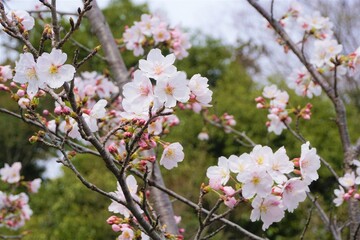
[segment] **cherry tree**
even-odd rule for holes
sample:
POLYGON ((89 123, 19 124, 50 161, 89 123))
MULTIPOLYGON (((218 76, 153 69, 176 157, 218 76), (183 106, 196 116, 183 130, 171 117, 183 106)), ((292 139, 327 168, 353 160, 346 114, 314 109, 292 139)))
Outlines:
MULTIPOLYGON (((4 32, 21 43, 23 50, 14 64, 0 67, 1 84, 0 89, 19 104, 19 112, 13 112, 1 107, 0 111, 39 128, 28 141, 41 143, 61 152, 62 156, 59 160, 65 167, 69 168, 84 186, 108 198, 111 215, 106 221, 114 231, 119 233, 118 239, 183 239, 182 230, 178 228, 179 217, 175 216, 169 196, 174 198, 196 210, 199 226, 194 239, 209 239, 227 226, 252 239, 265 239, 250 232, 235 222, 228 220, 227 216, 241 205, 251 206, 252 211, 248 217, 250 221, 261 221, 264 231, 284 218, 286 211, 292 213, 307 197, 311 200, 326 228, 334 239, 341 239, 343 229, 349 226, 351 239, 360 238, 359 229, 360 217, 358 213, 360 196, 357 187, 360 183, 360 163, 357 159, 360 152, 360 139, 355 144, 351 142, 347 125, 345 104, 338 91, 338 81, 346 72, 355 73, 359 67, 359 50, 343 54, 343 47, 334 39, 331 20, 318 14, 310 15, 303 11, 300 5, 294 3, 280 19, 273 18, 274 0, 269 11, 253 0, 247 0, 268 22, 268 26, 274 33, 274 44, 281 44, 286 52, 293 52, 303 65, 289 77, 289 87, 298 95, 312 99, 324 93, 333 103, 339 134, 343 147, 344 169, 335 170, 317 151, 301 134, 298 128, 293 129, 292 124, 298 125, 300 119, 311 120, 312 103, 292 108, 289 94, 275 85, 266 86, 261 95, 255 99, 254 107, 268 111, 266 126, 271 134, 279 135, 284 131, 290 131, 302 144, 296 156, 289 156, 285 146, 278 149, 256 143, 243 132, 234 129, 236 122, 233 116, 227 113, 219 116, 209 114, 208 108, 212 107, 212 91, 209 87, 208 80, 199 73, 190 77, 176 68, 176 60, 187 57, 191 45, 188 37, 179 27, 171 27, 161 16, 145 14, 123 31, 122 47, 140 58, 137 65, 128 70, 125 65, 116 42, 104 17, 95 0, 84 0, 75 20, 71 17, 67 26, 61 26, 56 1, 40 0, 41 8, 50 13, 51 18, 44 25, 40 43, 32 43, 28 38, 37 20, 25 11, 6 11, 2 2, 0 6, 1 23, 4 32), (173 171, 186 160, 180 138, 177 142, 166 142, 163 137, 174 127, 179 124, 175 109, 183 110, 187 109, 201 115, 207 123, 222 129, 227 133, 239 136, 252 150, 239 155, 219 156, 217 166, 210 166, 201 173, 210 180, 200 186, 199 200, 196 204, 166 187, 159 168, 173 171), (347 226, 340 226, 318 202, 312 193, 310 184, 319 178, 318 169, 325 166, 339 183, 339 189, 334 189, 334 206, 339 206, 347 202, 349 210, 347 226), (88 181, 72 162, 77 154, 90 154, 99 158, 116 179, 117 187, 110 193, 88 181), (64 52, 63 47, 80 27, 86 16, 101 45, 89 51, 84 59, 79 59, 79 48, 74 53, 64 52), (98 54, 101 47, 104 52, 106 61, 111 71, 111 77, 95 72, 80 72, 79 68, 98 54), (206 236, 204 231, 215 222, 220 222, 224 225, 206 236), (203 204, 205 198, 213 198, 217 202, 209 209, 204 209, 203 204), (41 111, 41 105, 44 101, 53 103, 53 109, 41 111), (344 170, 344 176, 340 178, 336 172, 344 170), (220 210, 222 205, 227 206, 225 211, 220 210)), ((28 198, 23 194, 13 198, 0 190, 0 207, 8 219, 8 201, 20 201, 20 222, 29 219, 31 212, 27 204, 28 198)), ((0 169, 2 180, 9 184, 19 183, 20 162, 0 169)), ((40 183, 35 179, 29 186, 32 192, 36 192, 40 183)), ((210 137, 203 131, 198 138, 205 140, 210 137)), ((310 220, 311 214, 302 234, 303 238, 310 220)), ((15 224, 5 223, 11 228, 15 224)))

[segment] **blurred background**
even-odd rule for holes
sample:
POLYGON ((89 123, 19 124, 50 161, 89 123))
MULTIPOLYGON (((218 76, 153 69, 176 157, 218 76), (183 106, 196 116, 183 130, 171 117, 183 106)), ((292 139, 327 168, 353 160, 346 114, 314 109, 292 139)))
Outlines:
MULTIPOLYGON (((283 48, 276 43, 274 35, 267 29, 264 20, 243 0, 100 0, 99 4, 103 10, 115 37, 120 40, 126 25, 132 25, 134 21, 139 21, 142 13, 155 13, 166 17, 173 26, 180 25, 189 33, 192 42, 189 57, 176 62, 178 69, 187 72, 189 78, 197 72, 208 78, 214 92, 212 112, 220 116, 226 112, 235 116, 237 123, 236 129, 243 131, 257 143, 270 146, 275 150, 282 146, 286 147, 289 157, 299 157, 301 143, 286 131, 280 136, 268 133, 265 125, 267 112, 256 109, 255 97, 260 96, 264 85, 270 83, 276 83, 283 89, 288 90, 292 104, 303 106, 310 101, 298 96, 285 85, 286 76, 300 65, 293 55, 284 53, 283 48)), ((31 145, 27 140, 36 129, 31 129, 19 120, 0 114, 0 168, 5 163, 21 161, 24 167, 23 173, 28 180, 41 176, 44 182, 39 194, 32 196, 30 203, 35 214, 24 228, 31 232, 25 239, 43 240, 50 239, 68 240, 73 239, 113 239, 117 236, 105 220, 111 215, 107 210, 110 201, 84 187, 73 174, 56 162, 58 153, 39 144, 31 145)), ((181 121, 180 126, 175 127, 167 139, 171 141, 180 141, 184 147, 185 159, 178 167, 170 172, 163 169, 163 173, 167 187, 197 203, 200 184, 207 181, 205 174, 208 167, 216 164, 219 156, 239 155, 252 149, 240 144, 236 138, 204 123, 199 115, 185 111, 177 111, 181 121), (197 135, 202 131, 207 131, 211 138, 206 142, 199 141, 197 135)), ((342 175, 342 152, 335 123, 333 119, 335 115, 330 102, 321 96, 310 100, 314 107, 311 121, 300 121, 300 128, 302 133, 318 151, 321 156, 329 161, 342 175)), ((334 25, 335 34, 339 42, 343 44, 345 53, 350 53, 360 45, 357 36, 360 21, 358 13, 360 6, 356 1, 337 0, 331 1, 315 0, 310 2, 306 0, 308 12, 319 11, 324 15, 329 16, 334 25)), ((230 219, 252 232, 271 239, 298 239, 305 225, 311 203, 308 199, 292 214, 288 214, 281 223, 273 224, 267 232, 261 231, 261 223, 253 223, 249 220, 250 208, 244 205, 229 215, 230 219)), ((92 156, 78 155, 74 161, 81 172, 92 182, 108 191, 114 191, 116 187, 115 179, 107 171, 101 162, 92 156)), ((320 170, 320 179, 311 185, 312 190, 328 212, 338 215, 338 221, 346 221, 342 217, 345 207, 334 209, 332 204, 333 190, 337 185, 335 180, 323 166, 320 170)), ((354 77, 346 77, 339 83, 342 87, 342 95, 348 104, 348 116, 350 132, 357 132, 360 103, 358 83, 354 77)), ((195 211, 174 200, 175 213, 183 218, 179 226, 185 229, 185 239, 191 239, 196 233, 198 223, 195 211)), ((1 46, 0 50, 1 62, 13 66, 21 47, 17 41, 8 38, 2 33, 0 39, 1 46)), ((79 31, 73 36, 73 40, 89 48, 93 48, 99 44, 85 19, 79 31)), ((314 212, 307 234, 307 239, 326 239, 330 238, 318 215, 314 212)), ((5 3, 7 10, 18 9, 33 10, 39 5, 38 1, 22 0, 6 0, 5 3)), ((106 64, 98 58, 94 58, 79 70, 104 72, 108 71, 106 64)), ((36 22, 36 29, 31 31, 30 38, 33 43, 39 42, 44 23, 51 23, 46 14, 42 14, 42 19, 36 22)), ((75 13, 77 7, 82 6, 81 1, 58 0, 58 11, 75 13)), ((213 239, 247 239, 228 228, 213 239)), ((286 11, 292 1, 275 1, 274 13, 275 17, 286 11)), ((134 57, 130 51, 123 51, 122 55, 129 69, 140 59, 134 57)), ((18 106, 9 101, 5 94, 0 94, 0 105, 16 111, 18 106)), ((72 53, 77 47, 69 41, 64 48, 65 52, 72 53)), ((69 16, 65 15, 61 25, 67 30, 69 16)), ((269 10, 271 1, 259 1, 269 10)), ((213 202, 206 199, 204 206, 210 208, 213 202)), ((216 229, 219 225, 214 224, 209 231, 216 229)), ((84 57, 87 52, 79 51, 84 57)), ((44 104, 43 108, 53 108, 44 104)))

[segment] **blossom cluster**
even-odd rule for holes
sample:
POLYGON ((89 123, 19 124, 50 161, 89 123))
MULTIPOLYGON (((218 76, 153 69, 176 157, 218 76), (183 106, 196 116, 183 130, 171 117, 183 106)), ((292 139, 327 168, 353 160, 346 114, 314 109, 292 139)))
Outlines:
MULTIPOLYGON (((314 12, 310 14, 298 3, 294 2, 285 14, 280 18, 279 23, 283 26, 285 30, 292 38, 294 42, 298 42, 302 44, 301 48, 306 58, 309 62, 315 66, 320 73, 331 76, 334 76, 334 72, 336 68, 337 77, 341 77, 348 72, 351 75, 359 71, 360 61, 358 60, 360 48, 349 54, 342 54, 343 48, 341 44, 339 44, 334 35, 333 26, 329 18, 321 16, 320 12, 314 12)), ((310 98, 321 94, 321 87, 311 77, 311 76, 304 66, 299 69, 294 69, 293 73, 289 75, 287 81, 290 88, 294 89, 296 94, 310 98)), ((288 50, 286 45, 279 37, 278 42, 284 45, 286 52, 288 50)))
POLYGON ((65 64, 67 58, 67 54, 58 49, 54 49, 49 53, 44 52, 35 62, 34 56, 30 53, 25 53, 20 55, 20 59, 16 63, 15 70, 16 72, 13 81, 18 83, 25 84, 27 83, 26 91, 29 97, 32 98, 38 93, 39 89, 42 89, 48 86, 49 87, 54 89, 62 87, 64 83, 72 80, 74 76, 75 72, 75 68, 69 64, 65 64))
MULTIPOLYGON (((29 202, 29 198, 27 194, 23 192, 18 194, 8 193, 0 191, 0 227, 4 227, 15 230, 20 228, 20 227, 24 226, 25 222, 31 218, 32 212, 28 203, 29 202)), ((9 189, 15 189, 21 185, 25 186, 30 193, 34 193, 38 192, 41 183, 41 179, 37 179, 28 182, 22 181, 20 174, 21 167, 22 167, 20 162, 15 162, 10 167, 7 163, 0 171, 1 180, 8 185, 13 187, 9 189)))
POLYGON ((144 47, 149 46, 154 47, 165 46, 171 52, 175 54, 176 58, 181 59, 188 56, 188 52, 187 51, 191 46, 189 41, 187 35, 182 32, 179 27, 171 28, 168 23, 161 19, 160 17, 147 14, 143 14, 141 17, 141 21, 137 22, 134 22, 134 25, 126 29, 123 35, 123 40, 127 50, 133 50, 134 56, 139 56, 144 54, 144 47))
POLYGON ((306 120, 309 120, 311 116, 311 110, 312 106, 309 102, 305 107, 297 109, 288 109, 289 96, 287 92, 279 90, 275 85, 265 87, 262 93, 263 96, 258 97, 254 100, 257 102, 257 108, 262 109, 268 109, 269 113, 267 116, 269 120, 266 124, 269 132, 273 132, 277 135, 280 135, 284 129, 286 129, 288 124, 292 122, 291 116, 290 118, 289 113, 295 113, 297 118, 302 118, 306 120), (269 102, 266 101, 268 98, 269 102))
POLYGON ((357 190, 357 186, 360 185, 360 161, 358 160, 353 160, 353 166, 357 169, 355 170, 345 174, 344 176, 339 178, 338 180, 340 184, 338 189, 334 189, 334 193, 336 197, 333 201, 337 207, 338 207, 343 204, 344 201, 348 201, 352 198, 358 200, 360 200, 360 194, 357 190))
POLYGON ((285 210, 292 212, 298 207, 299 203, 306 199, 306 192, 309 192, 309 186, 311 182, 318 179, 318 175, 317 171, 320 167, 320 159, 316 152, 316 148, 310 148, 309 141, 301 146, 301 156, 290 161, 283 146, 274 153, 271 148, 266 146, 256 145, 250 153, 245 153, 239 156, 232 155, 228 158, 220 157, 218 161, 218 165, 209 167, 206 174, 209 179, 209 186, 215 191, 221 191, 225 205, 231 208, 235 207, 240 201, 240 195, 246 200, 250 201, 253 209, 251 213, 250 220, 255 221, 261 219, 263 223, 263 230, 267 229, 273 222, 279 222, 284 216, 285 210), (234 183, 235 188, 229 185, 230 178, 234 183), (235 178, 231 176, 231 173, 236 174, 235 178), (293 176, 289 176, 292 172, 293 176))

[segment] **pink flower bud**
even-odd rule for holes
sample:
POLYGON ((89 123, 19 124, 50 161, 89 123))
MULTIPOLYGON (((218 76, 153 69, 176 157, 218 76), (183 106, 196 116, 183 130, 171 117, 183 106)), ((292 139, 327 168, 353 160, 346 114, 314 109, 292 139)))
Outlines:
POLYGON ((124 134, 124 138, 130 138, 134 135, 130 132, 125 132, 124 134))
POLYGON ((111 216, 106 220, 109 225, 115 224, 118 223, 119 219, 119 218, 115 216, 111 216))
POLYGON ((108 151, 112 154, 117 154, 118 152, 118 151, 117 147, 113 144, 112 144, 108 147, 108 151))
POLYGON ((351 196, 349 193, 345 193, 343 197, 345 201, 346 200, 347 201, 348 200, 352 197, 351 196))
POLYGON ((62 113, 66 115, 69 115, 71 113, 71 109, 68 107, 66 106, 62 108, 62 113))
POLYGON ((354 198, 358 200, 360 200, 360 194, 359 193, 355 193, 357 194, 354 194, 354 198))
POLYGON ((44 111, 43 109, 43 114, 44 116, 48 116, 49 115, 49 111, 45 109, 44 111))
POLYGON ((11 82, 10 85, 12 87, 17 87, 17 84, 13 82, 11 82))
POLYGON ((36 95, 40 97, 47 95, 46 94, 46 92, 42 90, 39 90, 37 94, 36 95))
POLYGON ((3 84, 0 84, 0 90, 7 91, 9 90, 9 88, 3 84))
POLYGON ((352 188, 348 190, 348 192, 351 196, 354 192, 356 190, 353 188, 352 188))
POLYGON ((21 84, 21 86, 20 84, 21 88, 25 89, 26 88, 26 84, 21 84))
POLYGON ((19 97, 23 97, 25 95, 25 91, 21 89, 20 88, 17 92, 17 94, 19 97))
POLYGON ((121 231, 121 227, 119 225, 115 224, 112 225, 112 229, 114 232, 118 232, 121 231))
POLYGON ((57 115, 61 115, 62 111, 62 110, 61 106, 57 106, 56 108, 55 106, 54 113, 57 115))

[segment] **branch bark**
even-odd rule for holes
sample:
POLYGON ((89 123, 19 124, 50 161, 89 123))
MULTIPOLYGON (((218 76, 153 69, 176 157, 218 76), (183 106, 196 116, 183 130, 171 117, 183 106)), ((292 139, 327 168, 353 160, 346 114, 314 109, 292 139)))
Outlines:
POLYGON ((109 64, 112 75, 113 78, 120 90, 121 91, 124 84, 129 81, 129 75, 127 69, 123 60, 119 52, 117 45, 113 36, 110 28, 103 14, 98 5, 96 0, 92 1, 92 8, 87 14, 91 27, 93 31, 96 35, 100 42, 104 51, 106 60, 109 64))
MULTIPOLYGON (((283 28, 276 20, 272 19, 270 14, 255 0, 248 0, 249 4, 255 8, 269 23, 284 41, 310 73, 315 82, 317 82, 322 88, 333 104, 336 114, 336 122, 338 127, 340 138, 342 145, 344 156, 344 166, 345 172, 351 172, 352 170, 351 166, 352 162, 356 156, 356 152, 354 146, 351 145, 350 137, 348 129, 346 113, 346 109, 343 100, 337 95, 335 90, 326 80, 315 68, 313 65, 308 62, 297 45, 290 38, 283 28)), ((357 226, 360 221, 359 207, 359 203, 353 200, 349 200, 349 215, 352 223, 350 226, 350 237, 354 238, 357 226)), ((337 231, 335 232, 332 231, 334 238, 341 237, 337 231)))
MULTIPOLYGON (((121 91, 123 85, 129 81, 129 74, 122 58, 108 24, 96 1, 97 0, 92 1, 92 9, 87 14, 89 21, 94 32, 98 38, 101 44, 105 54, 105 58, 109 65, 114 80, 121 91)), ((151 187, 151 195, 155 201, 154 202, 154 208, 157 214, 160 215, 160 221, 167 226, 167 231, 176 235, 178 234, 178 229, 175 221, 173 208, 169 196, 166 194, 151 187)), ((157 165, 155 167, 151 176, 152 180, 165 187, 161 173, 157 165)))

